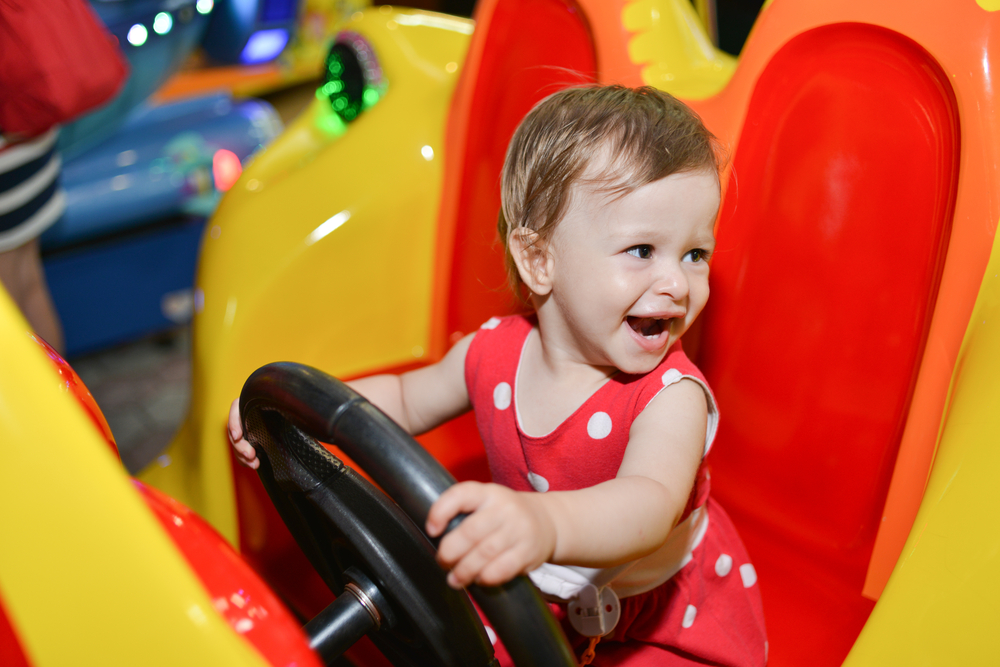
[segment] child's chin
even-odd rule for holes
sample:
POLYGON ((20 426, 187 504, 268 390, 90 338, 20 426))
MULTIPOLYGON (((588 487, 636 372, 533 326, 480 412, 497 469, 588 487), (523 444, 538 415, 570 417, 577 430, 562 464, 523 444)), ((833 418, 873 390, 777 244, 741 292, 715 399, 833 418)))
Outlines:
POLYGON ((624 360, 617 366, 618 370, 624 373, 632 375, 644 375, 654 370, 660 364, 666 353, 666 349, 658 354, 646 354, 628 359, 624 360))

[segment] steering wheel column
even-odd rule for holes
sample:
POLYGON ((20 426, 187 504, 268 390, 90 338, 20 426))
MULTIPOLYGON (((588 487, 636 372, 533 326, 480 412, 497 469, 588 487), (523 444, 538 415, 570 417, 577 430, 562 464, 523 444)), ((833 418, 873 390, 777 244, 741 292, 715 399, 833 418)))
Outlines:
MULTIPOLYGON (((435 547, 422 531, 430 506, 455 480, 405 431, 346 385, 320 371, 296 364, 282 363, 264 366, 248 378, 239 399, 246 437, 256 447, 260 461, 259 476, 291 533, 338 600, 306 627, 323 658, 332 660, 350 639, 366 633, 394 665, 495 665, 492 647, 466 593, 449 588, 435 558, 435 547), (395 502, 329 453, 318 441, 335 443, 376 481, 395 502)), ((469 587, 518 666, 576 665, 576 661, 556 620, 525 576, 498 587, 469 587)))

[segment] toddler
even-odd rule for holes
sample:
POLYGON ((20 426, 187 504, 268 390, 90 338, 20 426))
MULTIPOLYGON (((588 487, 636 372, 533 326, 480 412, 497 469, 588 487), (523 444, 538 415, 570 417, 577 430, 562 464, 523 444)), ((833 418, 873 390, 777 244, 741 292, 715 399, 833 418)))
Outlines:
MULTIPOLYGON (((491 319, 456 344, 440 362, 399 376, 374 376, 349 383, 413 434, 420 434, 472 408, 485 445, 494 484, 462 482, 447 490, 432 507, 425 528, 437 537, 458 512, 471 515, 441 541, 438 557, 453 587, 500 584, 526 572, 555 607, 575 648, 598 665, 762 665, 767 661, 764 623, 755 572, 728 516, 710 497, 704 458, 714 437, 719 414, 703 375, 685 356, 679 339, 706 305, 714 223, 721 202, 716 141, 690 109, 658 89, 611 86, 566 89, 543 100, 526 116, 511 140, 503 170, 499 233, 514 289, 526 294, 534 314, 491 319)), ((243 439, 236 401, 230 413, 230 431, 239 460, 253 467, 258 465, 252 446, 243 439)))

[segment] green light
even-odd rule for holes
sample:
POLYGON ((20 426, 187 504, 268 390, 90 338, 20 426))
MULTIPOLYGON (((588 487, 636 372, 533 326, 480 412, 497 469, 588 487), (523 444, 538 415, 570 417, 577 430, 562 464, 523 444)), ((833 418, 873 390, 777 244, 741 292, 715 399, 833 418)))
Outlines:
POLYGON ((136 23, 130 28, 127 34, 127 39, 129 43, 136 47, 142 46, 147 41, 148 35, 147 29, 141 24, 136 23))
POLYGON ((196 6, 196 10, 201 14, 207 14, 211 12, 214 6, 214 0, 197 0, 196 6))
POLYGON ((343 82, 338 80, 339 81, 331 81, 324 84, 320 89, 321 93, 327 96, 331 96, 342 91, 344 86, 343 82))
POLYGON ((344 134, 347 129, 347 125, 337 114, 331 113, 327 113, 317 119, 316 124, 320 130, 329 136, 338 137, 344 134))
POLYGON ((326 58, 325 65, 326 71, 325 82, 316 89, 317 99, 326 101, 330 105, 328 109, 338 116, 346 125, 356 119, 366 110, 379 102, 385 91, 385 83, 377 66, 377 61, 366 44, 350 43, 346 41, 335 41, 326 58))
POLYGON ((171 15, 167 12, 160 12, 155 17, 153 23, 153 29, 157 34, 162 35, 169 33, 173 26, 173 20, 171 15))

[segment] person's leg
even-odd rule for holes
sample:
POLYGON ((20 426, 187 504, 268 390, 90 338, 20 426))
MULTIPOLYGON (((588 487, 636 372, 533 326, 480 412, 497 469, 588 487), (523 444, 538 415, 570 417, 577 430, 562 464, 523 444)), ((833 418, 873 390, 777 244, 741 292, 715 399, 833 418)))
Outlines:
POLYGON ((63 352, 63 337, 62 328, 49 293, 42 266, 38 238, 19 247, 0 254, 0 280, 22 312, 36 334, 42 338, 58 351, 63 352))

